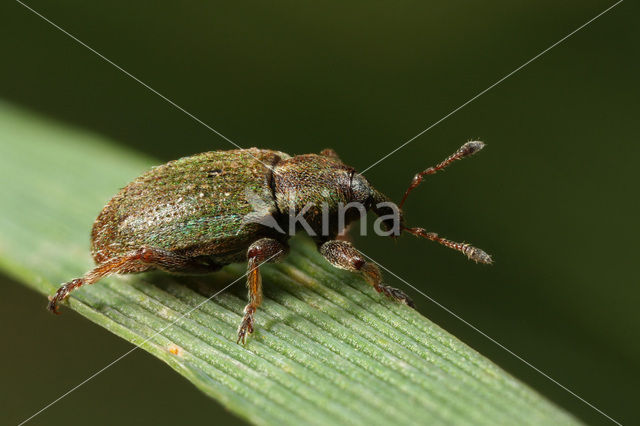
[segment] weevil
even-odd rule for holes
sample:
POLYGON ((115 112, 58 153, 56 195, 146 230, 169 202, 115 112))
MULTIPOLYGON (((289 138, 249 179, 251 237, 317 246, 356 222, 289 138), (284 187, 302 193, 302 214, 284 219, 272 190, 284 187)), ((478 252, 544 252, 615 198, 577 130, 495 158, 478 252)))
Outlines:
MULTIPOLYGON (((91 254, 97 266, 82 277, 63 284, 50 299, 47 309, 58 314, 58 304, 81 286, 94 283, 107 275, 137 273, 156 269, 178 273, 211 273, 230 263, 248 262, 247 282, 248 300, 237 334, 237 342, 245 343, 246 336, 254 331, 254 316, 262 301, 262 282, 259 267, 262 263, 281 261, 288 252, 287 240, 300 228, 311 234, 322 256, 335 267, 361 274, 377 292, 415 308, 410 298, 400 290, 383 284, 380 270, 360 253, 344 235, 342 226, 335 220, 340 206, 356 203, 378 215, 387 229, 394 227, 393 220, 397 220, 400 232, 405 232, 437 242, 462 253, 475 262, 492 263, 491 256, 467 243, 457 243, 421 228, 406 227, 401 209, 410 192, 418 186, 425 177, 443 169, 453 162, 473 154, 485 146, 482 142, 471 140, 442 162, 415 175, 399 204, 395 204, 371 185, 365 177, 343 162, 331 148, 318 154, 290 155, 282 152, 257 148, 207 152, 179 159, 154 168, 132 181, 109 201, 94 222, 91 235, 91 254), (292 214, 302 221, 291 221, 292 214), (256 196, 260 206, 256 210, 256 196)), ((356 218, 352 213, 344 218, 343 225, 347 225, 356 218)))

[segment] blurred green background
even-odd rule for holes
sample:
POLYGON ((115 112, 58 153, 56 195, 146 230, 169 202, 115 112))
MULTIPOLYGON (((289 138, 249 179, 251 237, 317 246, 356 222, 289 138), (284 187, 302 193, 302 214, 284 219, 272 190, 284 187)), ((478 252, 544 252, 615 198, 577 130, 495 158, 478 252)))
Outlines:
MULTIPOLYGON (((366 173, 371 182, 394 199, 399 199, 414 173, 441 160, 466 140, 479 137, 489 145, 481 154, 429 179, 406 204, 407 220, 455 240, 472 241, 495 256, 495 266, 487 267, 466 262, 462 256, 426 241, 405 237, 396 242, 372 236, 355 241, 363 251, 621 423, 637 422, 640 290, 637 265, 640 207, 637 187, 639 72, 637 5, 628 0, 366 173)), ((604 1, 382 2, 156 2, 97 2, 29 0, 27 4, 243 147, 274 148, 294 154, 334 147, 344 161, 362 170, 612 4, 604 1)), ((4 2, 0 98, 70 125, 89 129, 163 161, 207 150, 228 149, 232 146, 16 2, 4 2)), ((44 298, 0 275, 5 301, 0 317, 6 349, 0 352, 3 379, 0 408, 10 425, 19 422, 132 347, 70 311, 54 322, 44 309, 44 298), (54 366, 67 362, 66 374, 61 380, 54 366)), ((241 423, 152 356, 139 350, 33 420, 33 424, 108 424, 241 423)), ((601 415, 417 293, 408 290, 424 314, 534 388, 590 424, 611 424, 601 415)), ((387 274, 388 284, 407 287, 387 274)), ((59 166, 82 169, 78 163, 59 166)))

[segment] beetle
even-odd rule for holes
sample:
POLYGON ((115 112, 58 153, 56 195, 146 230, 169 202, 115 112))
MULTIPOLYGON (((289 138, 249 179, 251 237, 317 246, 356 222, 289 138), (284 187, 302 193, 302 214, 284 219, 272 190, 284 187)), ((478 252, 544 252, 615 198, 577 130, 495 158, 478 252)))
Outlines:
POLYGON ((211 273, 230 263, 248 261, 247 283, 249 300, 238 330, 237 342, 245 343, 246 336, 254 331, 254 316, 262 300, 262 282, 259 267, 262 263, 281 261, 288 252, 287 240, 297 230, 302 229, 312 235, 322 256, 335 267, 358 273, 379 293, 413 307, 411 299, 402 291, 383 284, 380 270, 360 253, 343 234, 343 228, 357 218, 353 214, 345 216, 343 226, 335 222, 339 206, 355 202, 378 215, 386 229, 392 229, 396 220, 400 229, 391 236, 396 236, 402 231, 437 242, 461 252, 475 262, 492 263, 491 257, 483 251, 468 244, 450 241, 422 228, 412 228, 405 225, 401 208, 410 192, 418 186, 425 177, 443 169, 451 163, 475 153, 485 146, 482 142, 471 140, 442 162, 415 175, 400 203, 396 205, 371 185, 365 177, 343 162, 332 149, 323 150, 320 154, 289 155, 278 151, 255 148, 207 152, 179 159, 151 169, 131 182, 109 201, 94 222, 91 235, 91 254, 97 266, 82 277, 63 284, 50 299, 47 309, 58 314, 58 304, 69 296, 70 292, 112 274, 138 273, 155 269, 181 273, 211 273), (292 216, 302 219, 301 223, 291 221, 292 216), (260 207, 256 209, 256 196, 260 207))

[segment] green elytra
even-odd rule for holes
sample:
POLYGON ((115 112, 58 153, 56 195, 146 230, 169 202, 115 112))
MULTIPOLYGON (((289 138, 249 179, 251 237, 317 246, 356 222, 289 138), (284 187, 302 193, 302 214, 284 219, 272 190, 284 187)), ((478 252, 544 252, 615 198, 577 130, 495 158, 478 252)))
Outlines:
MULTIPOLYGON (((420 228, 408 228, 404 226, 401 210, 379 206, 392 204, 388 198, 373 188, 365 178, 340 160, 333 150, 325 150, 320 153, 291 156, 283 152, 253 148, 225 151, 213 151, 179 159, 154 168, 132 181, 108 202, 94 223, 91 238, 91 252, 97 266, 82 277, 62 285, 50 300, 49 309, 57 314, 57 304, 80 286, 97 282, 106 275, 134 273, 157 269, 173 272, 211 273, 230 263, 247 261, 249 298, 236 340, 245 343, 245 337, 253 331, 253 317, 262 299, 260 263, 280 261, 288 251, 287 241, 300 223, 291 221, 291 215, 300 215, 308 225, 304 230, 311 232, 321 254, 336 267, 359 273, 380 293, 411 306, 414 302, 402 291, 382 284, 380 271, 339 234, 341 230, 336 218, 340 205, 355 202, 383 217, 397 215, 401 230, 433 240, 462 252, 475 262, 491 263, 491 258, 483 251, 469 245, 452 242, 420 228), (323 215, 332 219, 323 224, 323 215)), ((443 162, 416 175, 403 200, 427 175, 432 174, 456 160, 475 153, 484 146, 481 142, 468 142, 443 162)), ((344 226, 359 217, 352 212, 345 217, 344 226)))
POLYGON ((258 237, 271 235, 270 229, 262 227, 257 223, 243 223, 243 218, 252 212, 252 206, 246 196, 247 191, 257 194, 268 203, 271 210, 275 211, 275 203, 270 198, 270 181, 273 171, 268 167, 274 167, 280 160, 290 158, 287 154, 268 150, 248 149, 242 150, 208 152, 176 160, 154 168, 133 181, 120 191, 104 208, 94 223, 92 234, 92 254, 97 264, 144 246, 153 247, 179 253, 186 256, 208 255, 221 258, 220 265, 243 259, 247 248, 258 237), (226 263, 224 257, 230 257, 226 263))

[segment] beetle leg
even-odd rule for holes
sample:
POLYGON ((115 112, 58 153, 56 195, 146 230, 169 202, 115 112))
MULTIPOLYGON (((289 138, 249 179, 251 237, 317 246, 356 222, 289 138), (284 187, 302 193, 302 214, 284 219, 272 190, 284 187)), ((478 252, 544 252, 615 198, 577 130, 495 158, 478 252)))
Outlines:
POLYGON ((143 247, 120 257, 116 257, 101 263, 82 277, 63 284, 50 299, 48 309, 54 313, 58 314, 58 304, 69 296, 70 292, 84 285, 92 284, 109 275, 141 272, 155 267, 169 271, 211 272, 221 268, 217 265, 209 265, 199 262, 192 258, 176 254, 169 251, 147 247, 143 247))
POLYGON ((375 264, 366 261, 365 257, 348 241, 331 240, 322 244, 319 249, 322 256, 334 266, 338 268, 361 273, 367 282, 372 285, 377 292, 396 300, 409 306, 415 308, 413 301, 405 293, 398 289, 388 286, 382 285, 382 280, 380 270, 375 264))
POLYGON ((251 334, 253 330, 254 314, 262 301, 262 281, 259 267, 262 263, 271 262, 276 262, 282 259, 288 251, 288 246, 284 243, 272 238, 262 238, 251 244, 247 251, 248 267, 247 282, 249 303, 245 306, 243 319, 238 329, 238 334, 237 343, 245 344, 246 335, 251 334))

